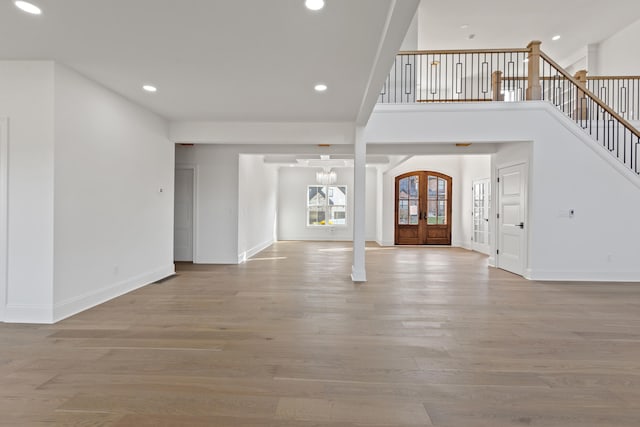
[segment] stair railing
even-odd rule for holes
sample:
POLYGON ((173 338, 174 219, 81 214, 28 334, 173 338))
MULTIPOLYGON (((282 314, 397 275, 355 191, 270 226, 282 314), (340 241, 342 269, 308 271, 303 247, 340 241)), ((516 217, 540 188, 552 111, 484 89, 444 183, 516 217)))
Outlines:
MULTIPOLYGON (((506 101, 544 100, 551 103, 582 128, 621 162, 634 172, 640 174, 638 153, 640 144, 640 132, 626 119, 640 116, 640 99, 634 97, 636 83, 640 88, 640 77, 632 78, 616 87, 615 96, 612 84, 590 83, 585 73, 573 77, 540 50, 540 41, 533 41, 524 49, 456 50, 449 51, 439 50, 399 52, 379 96, 378 102, 386 104, 506 101), (600 99, 591 88, 598 88, 598 92, 606 94, 605 99, 600 99), (607 100, 623 107, 620 114, 607 100)), ((592 82, 607 81, 615 78, 603 78, 592 82)))
POLYGON ((610 106, 621 116, 625 119, 631 121, 640 121, 640 76, 587 76, 585 71, 586 84, 589 90, 610 106))
POLYGON ((544 53, 540 51, 540 73, 541 99, 550 102, 583 129, 620 161, 637 174, 640 174, 640 166, 638 162, 638 153, 640 142, 640 132, 632 125, 578 80, 572 76, 544 53))

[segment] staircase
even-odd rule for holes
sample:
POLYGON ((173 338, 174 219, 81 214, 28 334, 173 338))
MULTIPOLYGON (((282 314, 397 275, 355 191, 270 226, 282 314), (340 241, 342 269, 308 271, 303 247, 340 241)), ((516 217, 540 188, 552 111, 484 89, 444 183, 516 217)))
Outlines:
POLYGON ((524 49, 510 49, 400 52, 397 56, 377 102, 384 104, 482 102, 520 102, 536 100, 547 101, 564 114, 627 168, 640 175, 639 155, 640 133, 628 120, 640 120, 640 77, 587 77, 586 72, 580 72, 573 77, 542 51, 538 41, 533 41, 524 49))

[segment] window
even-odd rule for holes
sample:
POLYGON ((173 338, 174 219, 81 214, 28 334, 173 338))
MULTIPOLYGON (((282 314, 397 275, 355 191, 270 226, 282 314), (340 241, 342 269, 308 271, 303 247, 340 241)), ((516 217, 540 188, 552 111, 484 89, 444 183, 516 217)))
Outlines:
POLYGON ((309 185, 307 191, 307 226, 346 225, 347 186, 323 185, 309 185))

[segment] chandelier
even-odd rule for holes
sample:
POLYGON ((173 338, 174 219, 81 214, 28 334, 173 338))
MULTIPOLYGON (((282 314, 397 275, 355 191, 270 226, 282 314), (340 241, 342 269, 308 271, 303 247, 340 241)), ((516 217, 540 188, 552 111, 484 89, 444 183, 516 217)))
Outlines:
POLYGON ((326 185, 335 184, 337 181, 337 177, 336 172, 335 172, 331 170, 328 170, 324 169, 326 170, 316 172, 316 180, 318 184, 326 185))

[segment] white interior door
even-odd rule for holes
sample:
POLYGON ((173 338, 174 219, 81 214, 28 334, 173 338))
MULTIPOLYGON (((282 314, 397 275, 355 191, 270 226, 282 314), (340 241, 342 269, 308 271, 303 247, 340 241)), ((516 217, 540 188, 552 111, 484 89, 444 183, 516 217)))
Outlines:
POLYGON ((8 120, 0 117, 0 322, 5 321, 5 312, 8 281, 8 185, 8 120))
POLYGON ((175 261, 193 262, 194 210, 194 169, 190 168, 179 168, 175 170, 174 225, 174 257, 175 261))
POLYGON ((490 189, 490 179, 473 180, 472 189, 472 249, 481 253, 490 254, 490 234, 489 227, 491 194, 490 189))
POLYGON ((525 222, 526 212, 526 196, 527 190, 526 167, 525 163, 513 166, 499 169, 498 174, 499 179, 498 186, 498 216, 497 267, 520 275, 524 273, 526 254, 526 226, 525 222))

